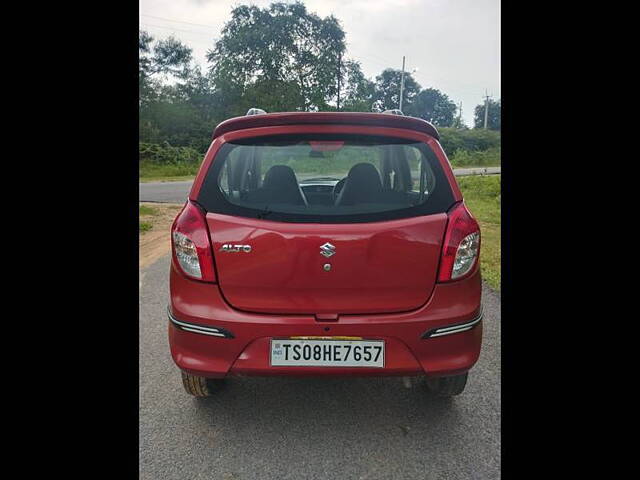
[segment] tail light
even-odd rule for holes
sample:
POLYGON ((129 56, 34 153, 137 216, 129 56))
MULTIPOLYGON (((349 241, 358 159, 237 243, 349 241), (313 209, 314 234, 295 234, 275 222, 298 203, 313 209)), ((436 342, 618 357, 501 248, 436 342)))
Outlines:
POLYGON ((472 271, 478 261, 480 248, 480 227, 462 201, 448 213, 448 222, 444 240, 438 278, 439 283, 462 279, 472 271))
POLYGON ((204 213, 195 203, 188 201, 184 208, 174 221, 171 232, 172 252, 175 262, 187 277, 207 282, 216 282, 214 267, 212 249, 204 213))

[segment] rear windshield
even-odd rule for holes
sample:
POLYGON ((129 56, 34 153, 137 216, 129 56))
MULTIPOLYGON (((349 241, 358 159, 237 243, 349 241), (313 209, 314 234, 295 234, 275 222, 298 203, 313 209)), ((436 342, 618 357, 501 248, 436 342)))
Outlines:
POLYGON ((219 151, 206 176, 197 201, 208 211, 278 221, 335 223, 376 221, 445 212, 453 204, 453 197, 449 184, 433 151, 424 143, 391 138, 310 135, 260 138, 226 143, 219 151))

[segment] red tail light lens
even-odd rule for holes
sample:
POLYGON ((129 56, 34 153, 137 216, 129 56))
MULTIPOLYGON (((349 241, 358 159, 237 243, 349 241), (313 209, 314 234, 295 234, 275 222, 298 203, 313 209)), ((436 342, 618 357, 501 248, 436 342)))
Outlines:
POLYGON ((448 213, 448 222, 444 240, 438 278, 439 283, 462 279, 473 270, 478 261, 480 249, 480 230, 477 222, 462 201, 448 213))
POLYGON ((174 260, 184 274, 191 278, 207 282, 216 282, 212 250, 204 212, 194 203, 188 201, 184 208, 174 221, 171 232, 172 252, 174 260))

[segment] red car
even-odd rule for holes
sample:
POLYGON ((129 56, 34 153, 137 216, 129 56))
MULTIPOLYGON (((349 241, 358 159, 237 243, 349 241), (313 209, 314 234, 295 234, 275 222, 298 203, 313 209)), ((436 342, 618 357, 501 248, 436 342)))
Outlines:
POLYGON ((185 391, 199 397, 214 392, 222 378, 235 375, 376 375, 425 376, 428 388, 437 395, 450 396, 463 392, 469 371, 479 357, 482 333, 481 279, 478 262, 480 245, 480 226, 467 209, 435 128, 429 122, 395 113, 267 113, 253 108, 247 115, 219 123, 185 205, 172 225, 172 260, 170 274, 169 339, 172 358, 181 371, 185 391))

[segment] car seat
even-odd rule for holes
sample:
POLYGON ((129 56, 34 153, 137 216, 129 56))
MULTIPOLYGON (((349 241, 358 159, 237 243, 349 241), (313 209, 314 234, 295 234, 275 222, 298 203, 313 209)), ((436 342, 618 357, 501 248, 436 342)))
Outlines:
POLYGON ((298 183, 295 173, 291 167, 284 165, 273 165, 266 173, 261 187, 256 194, 251 200, 268 203, 284 203, 296 205, 307 205, 306 199, 298 183))
POLYGON ((360 203, 373 203, 381 201, 382 189, 382 185, 379 173, 375 166, 370 163, 358 163, 351 168, 347 176, 344 186, 338 195, 335 204, 336 206, 349 205, 360 203))

